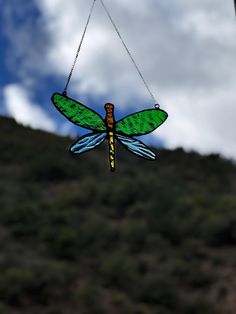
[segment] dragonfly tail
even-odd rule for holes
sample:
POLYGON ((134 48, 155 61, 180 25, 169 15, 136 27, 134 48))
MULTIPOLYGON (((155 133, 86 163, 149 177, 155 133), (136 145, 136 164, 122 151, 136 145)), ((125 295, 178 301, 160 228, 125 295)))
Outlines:
POLYGON ((115 147, 114 138, 114 134, 113 132, 109 132, 109 157, 110 165, 110 169, 113 173, 115 170, 115 147))

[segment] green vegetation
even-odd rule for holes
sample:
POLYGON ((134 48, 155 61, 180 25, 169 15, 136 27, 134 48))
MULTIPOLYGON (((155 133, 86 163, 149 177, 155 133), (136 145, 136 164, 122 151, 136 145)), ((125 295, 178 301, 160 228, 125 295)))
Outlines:
POLYGON ((181 148, 174 151, 158 150, 159 158, 155 163, 137 158, 118 147, 116 173, 110 173, 107 158, 107 149, 105 144, 81 157, 69 155, 65 149, 71 144, 71 139, 58 137, 41 131, 36 131, 17 125, 12 119, 0 118, 0 313, 5 314, 214 314, 235 314, 236 306, 233 302, 236 291, 232 278, 236 276, 236 168, 232 162, 223 159, 216 155, 202 156, 195 153, 185 153, 181 148))

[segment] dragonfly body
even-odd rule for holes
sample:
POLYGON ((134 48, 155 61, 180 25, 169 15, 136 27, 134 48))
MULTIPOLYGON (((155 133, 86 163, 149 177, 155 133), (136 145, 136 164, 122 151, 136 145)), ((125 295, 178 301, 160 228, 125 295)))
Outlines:
POLYGON ((109 147, 109 151, 110 167, 111 171, 115 171, 115 140, 119 141, 126 149, 135 154, 146 159, 152 160, 156 159, 155 153, 148 148, 143 142, 131 137, 148 134, 158 127, 167 119, 168 115, 165 111, 158 109, 149 109, 134 113, 116 122, 114 115, 114 105, 108 102, 105 106, 106 115, 104 119, 97 113, 91 109, 72 99, 63 94, 56 93, 52 95, 52 102, 61 113, 68 119, 75 124, 82 127, 92 130, 93 132, 85 135, 71 145, 70 149, 71 153, 80 154, 90 150, 98 146, 106 139, 108 139, 109 147))
POLYGON ((105 121, 107 128, 107 133, 109 145, 109 151, 110 167, 111 171, 114 171, 115 169, 115 140, 114 136, 115 132, 115 126, 114 109, 114 105, 110 103, 106 103, 105 106, 106 114, 105 121))

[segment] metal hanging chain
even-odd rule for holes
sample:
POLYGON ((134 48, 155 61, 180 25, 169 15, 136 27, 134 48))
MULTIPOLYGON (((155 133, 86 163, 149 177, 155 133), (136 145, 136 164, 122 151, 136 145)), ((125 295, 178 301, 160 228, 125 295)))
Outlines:
POLYGON ((72 67, 67 80, 63 93, 65 96, 67 93, 67 89, 71 79, 76 63, 79 55, 84 38, 89 24, 94 7, 96 0, 93 0, 93 1, 89 14, 81 39, 77 50, 75 58, 73 62, 72 67))
MULTIPOLYGON (((145 80, 143 75, 140 70, 131 53, 124 41, 121 35, 119 30, 109 12, 103 1, 104 0, 100 0, 101 3, 104 9, 114 28, 124 47, 127 52, 137 71, 145 86, 151 97, 154 101, 156 103, 155 107, 158 108, 156 107, 160 108, 157 102, 146 81, 145 80)), ((77 62, 78 58, 83 42, 86 33, 92 14, 96 0, 93 0, 93 1, 89 14, 83 33, 77 50, 75 58, 73 62, 72 67, 68 76, 68 77, 63 93, 65 96, 67 93, 67 89, 69 84, 77 62)))
POLYGON ((100 0, 101 3, 105 11, 113 26, 123 45, 128 54, 136 69, 145 86, 151 97, 158 106, 157 101, 150 89, 146 81, 145 80, 143 75, 140 70, 131 53, 124 41, 121 35, 119 30, 109 12, 103 1, 104 0, 100 0))

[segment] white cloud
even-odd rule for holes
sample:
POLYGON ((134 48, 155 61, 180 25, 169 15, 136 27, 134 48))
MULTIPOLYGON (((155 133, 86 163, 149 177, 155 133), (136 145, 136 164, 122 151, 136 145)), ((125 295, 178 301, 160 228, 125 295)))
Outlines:
MULTIPOLYGON (((158 86, 165 88, 196 86, 202 89, 202 79, 206 85, 221 84, 224 80, 217 71, 216 65, 223 67, 221 74, 228 74, 229 69, 224 67, 226 61, 232 64, 235 59, 236 46, 234 38, 236 32, 234 22, 228 14, 228 9, 232 9, 232 5, 225 3, 223 8, 220 0, 212 2, 203 0, 190 2, 185 1, 173 0, 171 4, 166 1, 140 0, 137 4, 132 1, 115 0, 111 2, 106 2, 125 39, 144 73, 154 90, 158 90, 158 86)), ((93 93, 102 95, 109 92, 122 94, 124 85, 128 87, 125 98, 131 93, 148 98, 145 90, 142 86, 140 80, 135 71, 106 15, 103 11, 99 0, 97 0, 93 17, 84 41, 76 70, 72 79, 73 89, 79 86, 81 92, 93 93)), ((48 51, 49 63, 56 73, 66 75, 69 71, 87 16, 91 2, 76 1, 72 0, 68 3, 61 0, 38 0, 38 4, 45 17, 46 24, 51 38, 51 45, 48 51)))
POLYGON ((55 131, 56 127, 55 123, 46 113, 40 106, 32 102, 30 98, 30 94, 26 90, 24 87, 16 84, 11 84, 13 85, 8 85, 4 88, 3 93, 4 97, 4 101, 7 111, 10 116, 14 117, 17 122, 21 123, 26 126, 29 126, 36 129, 41 129, 49 131, 55 131))
MULTIPOLYGON (((70 89, 78 95, 83 92, 95 96, 105 96, 109 93, 110 101, 118 102, 121 106, 128 103, 137 94, 143 98, 148 98, 145 89, 136 73, 134 68, 117 36, 98 0, 85 38, 74 74, 72 78, 70 89)), ((51 36, 51 45, 48 51, 48 62, 55 72, 66 77, 70 69, 83 29, 88 14, 90 3, 81 1, 70 1, 68 4, 60 0, 54 0, 49 2, 48 0, 41 0, 37 2, 45 17, 49 32, 51 36)), ((124 2, 114 0, 113 5, 114 12, 118 12, 120 16, 127 10, 129 16, 133 16, 132 7, 124 2)), ((124 19, 122 18, 118 24, 121 24, 121 32, 127 35, 123 29, 124 19)), ((132 38, 134 34, 131 32, 128 37, 132 38)), ((140 10, 135 10, 141 14, 140 10)), ((137 8, 141 8, 140 4, 137 8)), ((143 5, 144 8, 148 5, 143 5)), ((135 42, 138 39, 134 38, 135 42)), ((117 16, 116 20, 119 20, 117 16)), ((132 41, 127 39, 131 43, 132 41)))
POLYGON ((214 153, 220 153, 225 156, 232 158, 236 158, 235 131, 235 86, 231 85, 227 90, 227 94, 221 88, 213 93, 205 91, 200 92, 194 91, 190 94, 179 92, 173 92, 169 94, 164 94, 165 101, 168 103, 169 111, 168 109, 169 118, 163 126, 155 132, 155 135, 165 139, 168 148, 183 147, 188 150, 195 150, 203 154, 214 153))

